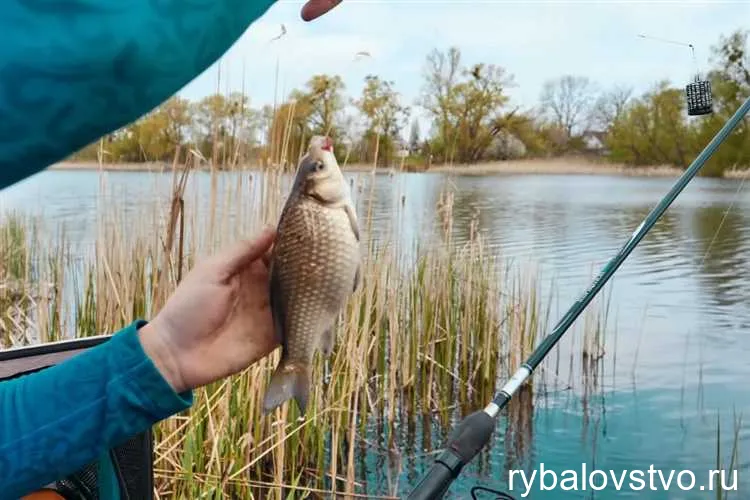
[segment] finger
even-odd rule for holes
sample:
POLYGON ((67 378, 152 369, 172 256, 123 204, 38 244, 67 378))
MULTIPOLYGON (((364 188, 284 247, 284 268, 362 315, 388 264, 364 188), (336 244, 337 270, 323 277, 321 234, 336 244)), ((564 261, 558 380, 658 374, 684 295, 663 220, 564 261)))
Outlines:
POLYGON ((304 21, 308 22, 322 16, 342 2, 342 0, 308 0, 303 7, 301 11, 301 16, 304 21))
POLYGON ((252 262, 263 256, 273 243, 276 231, 272 228, 265 228, 261 233, 252 240, 248 241, 242 241, 237 243, 220 256, 220 260, 227 275, 232 276, 252 262))
POLYGON ((271 246, 266 252, 263 256, 262 259, 267 268, 271 266, 270 265, 272 258, 274 246, 273 243, 271 246))

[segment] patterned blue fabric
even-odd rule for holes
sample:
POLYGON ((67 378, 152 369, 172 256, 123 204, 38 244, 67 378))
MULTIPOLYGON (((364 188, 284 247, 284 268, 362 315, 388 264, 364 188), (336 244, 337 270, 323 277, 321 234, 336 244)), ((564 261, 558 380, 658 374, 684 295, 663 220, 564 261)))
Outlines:
POLYGON ((104 135, 123 127, 160 104, 213 64, 243 33, 251 23, 266 12, 275 0, 3 0, 0 6, 0 190, 61 160, 104 135))
POLYGON ((193 401, 193 392, 175 393, 143 350, 136 331, 147 322, 139 320, 113 335, 111 339, 60 364, 32 374, 0 383, 0 499, 13 499, 74 472, 103 456, 107 450, 150 428, 154 423, 189 408, 193 401))

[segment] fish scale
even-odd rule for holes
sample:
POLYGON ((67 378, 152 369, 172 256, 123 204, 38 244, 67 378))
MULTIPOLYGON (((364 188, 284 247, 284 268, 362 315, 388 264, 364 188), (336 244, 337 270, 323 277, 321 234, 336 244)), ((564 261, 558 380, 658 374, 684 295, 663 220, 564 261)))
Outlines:
POLYGON ((343 178, 333 155, 323 148, 316 149, 316 144, 327 144, 324 140, 313 138, 308 154, 301 160, 296 179, 280 219, 271 263, 271 306, 277 330, 281 333, 283 354, 266 392, 263 409, 267 412, 293 397, 303 414, 307 405, 313 357, 317 350, 329 355, 334 343, 333 331, 337 319, 346 301, 356 288, 360 269, 359 231, 348 185, 343 178))

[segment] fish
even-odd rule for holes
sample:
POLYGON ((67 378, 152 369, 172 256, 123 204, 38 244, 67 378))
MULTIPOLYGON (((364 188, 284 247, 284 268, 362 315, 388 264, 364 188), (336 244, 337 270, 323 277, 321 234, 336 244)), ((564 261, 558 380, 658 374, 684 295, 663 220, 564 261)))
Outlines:
POLYGON ((355 293, 362 280, 362 271, 359 223, 350 188, 339 167, 333 151, 333 140, 327 136, 312 136, 306 154, 300 159, 294 181, 278 221, 275 241, 271 253, 269 275, 270 307, 276 332, 281 341, 282 355, 266 389, 263 404, 264 415, 294 398, 301 415, 305 414, 310 396, 313 356, 318 351, 328 360, 335 344, 334 328, 349 297, 355 293))

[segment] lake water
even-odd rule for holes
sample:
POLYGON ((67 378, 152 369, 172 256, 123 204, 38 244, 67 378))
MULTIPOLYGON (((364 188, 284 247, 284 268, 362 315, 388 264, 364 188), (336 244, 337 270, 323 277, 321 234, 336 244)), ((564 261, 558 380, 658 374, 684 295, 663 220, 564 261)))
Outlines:
MULTIPOLYGON (((740 181, 699 179, 691 183, 611 280, 611 311, 607 333, 608 353, 595 395, 559 388, 537 402, 518 456, 508 453, 510 437, 505 417, 500 423, 486 464, 469 466, 451 490, 451 498, 470 498, 469 489, 476 483, 508 490, 507 469, 512 458, 537 475, 527 497, 520 476, 515 476, 512 493, 516 498, 551 499, 617 498, 686 499, 718 498, 709 489, 708 471, 716 466, 717 424, 721 424, 721 461, 729 461, 735 413, 743 418, 739 436, 738 492, 729 492, 729 498, 750 498, 750 385, 750 195, 750 182, 739 192, 740 181), (610 477, 604 490, 581 489, 581 470, 584 463, 588 474, 593 468, 617 475, 643 469, 645 485, 627 475, 619 492, 610 477), (558 475, 558 485, 566 468, 578 472, 578 491, 540 490, 540 464, 558 475), (690 470, 695 476, 695 488, 685 492, 676 484, 679 471, 690 470), (653 464, 667 482, 671 470, 675 470, 669 490, 665 490, 658 472, 649 483, 648 467, 653 464)), ((470 218, 478 209, 479 227, 493 250, 521 265, 536 265, 542 275, 542 291, 549 290, 554 279, 556 294, 550 322, 554 323, 630 236, 649 211, 670 188, 675 179, 596 176, 506 175, 481 177, 453 177, 455 233, 459 241, 468 235, 470 218)), ((44 231, 53 231, 63 222, 69 239, 84 246, 91 242, 98 207, 99 174, 92 172, 43 172, 0 193, 0 209, 44 215, 44 231)), ((400 244, 408 245, 434 236, 437 217, 435 207, 446 178, 439 174, 378 175, 372 207, 376 231, 398 217, 400 244)), ((153 174, 108 172, 107 182, 121 192, 118 199, 127 213, 137 216, 134 207, 153 194, 153 174)), ((399 494, 405 495, 430 459, 429 450, 416 450, 422 459, 401 468, 399 494)), ((367 458, 372 493, 384 494, 384 465, 374 456, 367 458)), ((193 181, 205 188, 209 177, 199 173, 193 181)), ((571 349, 568 337, 560 343, 560 350, 571 349)), ((594 475, 594 486, 602 484, 602 476, 594 475)), ((495 498, 487 493, 478 493, 476 498, 495 498)), ((682 484, 688 486, 691 478, 682 475, 682 484)))

